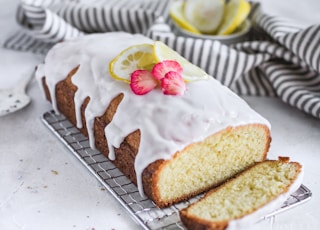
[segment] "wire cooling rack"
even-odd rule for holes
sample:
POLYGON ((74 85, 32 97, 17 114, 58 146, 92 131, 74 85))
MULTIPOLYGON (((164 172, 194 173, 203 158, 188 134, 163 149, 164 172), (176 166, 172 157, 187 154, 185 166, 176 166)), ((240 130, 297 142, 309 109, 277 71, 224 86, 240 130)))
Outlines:
MULTIPOLYGON (((141 197, 136 186, 114 166, 112 162, 108 160, 105 156, 98 151, 90 148, 88 139, 62 115, 57 115, 52 110, 43 114, 42 119, 44 123, 80 161, 122 205, 126 209, 133 219, 145 229, 166 229, 170 230, 185 229, 180 221, 179 210, 189 205, 201 197, 201 195, 184 202, 161 209, 156 206, 150 199, 141 197)), ((311 198, 312 193, 306 186, 302 185, 294 194, 293 193, 281 208, 265 216, 264 218, 268 218, 305 202, 311 198)))

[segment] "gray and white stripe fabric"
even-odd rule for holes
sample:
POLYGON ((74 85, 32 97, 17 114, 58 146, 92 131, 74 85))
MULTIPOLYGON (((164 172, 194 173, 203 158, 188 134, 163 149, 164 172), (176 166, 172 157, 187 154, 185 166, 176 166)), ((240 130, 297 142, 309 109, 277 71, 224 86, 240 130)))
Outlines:
POLYGON ((250 16, 253 26, 251 32, 247 37, 247 41, 229 45, 224 45, 218 41, 190 38, 179 36, 168 15, 170 0, 77 0, 22 0, 17 11, 17 20, 22 29, 10 37, 2 45, 7 48, 45 54, 55 43, 92 33, 98 33, 114 31, 126 31, 132 33, 141 33, 155 40, 160 40, 164 42, 190 61, 201 68, 237 93, 243 95, 277 96, 287 103, 315 117, 320 119, 320 24, 311 26, 307 28, 300 28, 283 19, 263 13, 259 4, 251 2, 252 10, 250 16))

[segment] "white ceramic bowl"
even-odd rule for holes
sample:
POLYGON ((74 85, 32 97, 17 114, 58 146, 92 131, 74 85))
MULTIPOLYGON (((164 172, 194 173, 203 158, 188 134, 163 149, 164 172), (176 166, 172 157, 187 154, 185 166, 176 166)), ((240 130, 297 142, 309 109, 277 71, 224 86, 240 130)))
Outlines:
POLYGON ((246 36, 250 30, 251 26, 251 22, 247 18, 239 27, 236 31, 229 35, 215 35, 199 34, 195 34, 181 28, 177 25, 174 22, 175 27, 177 28, 178 34, 178 35, 187 37, 191 37, 197 39, 207 39, 220 41, 220 42, 228 45, 229 44, 240 42, 245 40, 246 36))

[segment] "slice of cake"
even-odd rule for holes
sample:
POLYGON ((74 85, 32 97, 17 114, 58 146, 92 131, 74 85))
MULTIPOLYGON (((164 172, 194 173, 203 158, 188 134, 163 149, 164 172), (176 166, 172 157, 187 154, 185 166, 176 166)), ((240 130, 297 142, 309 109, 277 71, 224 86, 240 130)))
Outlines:
POLYGON ((145 194, 161 208, 189 198, 216 186, 255 163, 265 160, 270 143, 270 123, 249 107, 247 103, 212 77, 207 76, 197 67, 191 64, 165 45, 142 36, 119 32, 103 34, 94 34, 57 44, 48 53, 43 64, 38 65, 36 76, 48 100, 50 100, 55 111, 63 114, 82 132, 89 137, 91 147, 99 150, 106 156, 130 179, 137 185, 141 194, 145 194))
POLYGON ((269 160, 258 163, 245 171, 235 178, 229 181, 209 192, 201 199, 180 212, 181 220, 188 229, 216 229, 246 229, 249 225, 254 223, 264 216, 281 207, 291 194, 297 190, 301 184, 303 175, 302 170, 302 166, 296 162, 289 162, 289 158, 281 158, 277 161, 269 160))

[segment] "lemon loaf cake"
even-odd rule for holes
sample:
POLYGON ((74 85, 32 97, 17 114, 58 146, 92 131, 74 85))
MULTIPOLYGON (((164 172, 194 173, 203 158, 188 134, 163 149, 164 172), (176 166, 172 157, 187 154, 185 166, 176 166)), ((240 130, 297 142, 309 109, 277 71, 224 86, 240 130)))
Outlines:
POLYGON ((48 53, 43 64, 37 66, 36 76, 46 96, 57 113, 61 113, 89 138, 90 146, 99 150, 106 156, 131 180, 137 185, 141 195, 146 195, 161 208, 189 198, 219 184, 257 162, 265 160, 271 139, 269 122, 249 107, 247 103, 212 77, 180 56, 161 42, 155 42, 141 35, 134 35, 122 32, 112 32, 104 34, 94 34, 56 44, 48 53))
POLYGON ((281 207, 291 194, 297 190, 301 184, 303 175, 302 170, 302 166, 296 162, 289 162, 289 158, 279 158, 279 160, 267 160, 256 164, 243 172, 238 176, 207 193, 203 198, 186 208, 180 211, 181 220, 188 229, 220 229, 247 229, 249 225, 254 223, 264 216, 281 207))

